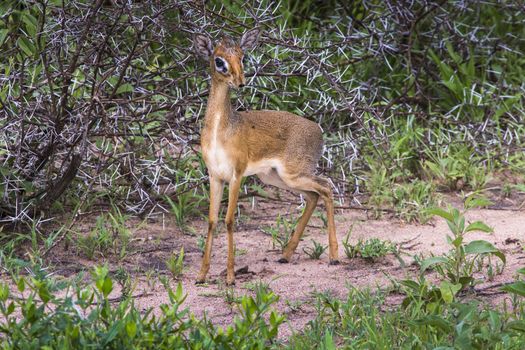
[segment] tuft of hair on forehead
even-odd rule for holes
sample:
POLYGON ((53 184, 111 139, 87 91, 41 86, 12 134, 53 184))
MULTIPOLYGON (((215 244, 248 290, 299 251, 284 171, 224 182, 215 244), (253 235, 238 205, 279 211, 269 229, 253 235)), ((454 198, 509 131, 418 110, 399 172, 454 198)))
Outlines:
POLYGON ((226 36, 225 36, 220 40, 219 44, 223 47, 227 49, 237 49, 239 46, 239 44, 230 37, 226 36))

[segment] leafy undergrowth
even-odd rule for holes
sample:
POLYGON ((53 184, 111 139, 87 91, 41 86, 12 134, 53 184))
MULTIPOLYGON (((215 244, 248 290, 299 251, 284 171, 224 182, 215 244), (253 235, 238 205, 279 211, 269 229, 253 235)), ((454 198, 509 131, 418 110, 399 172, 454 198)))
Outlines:
MULTIPOLYGON (((232 304, 238 308, 236 317, 231 324, 224 327, 218 326, 205 316, 199 319, 183 304, 186 298, 180 283, 172 291, 166 278, 161 278, 170 300, 158 308, 145 311, 135 305, 129 285, 125 289, 120 274, 110 274, 107 266, 93 268, 91 284, 85 284, 80 277, 70 281, 58 280, 36 261, 24 265, 29 274, 22 277, 19 269, 9 268, 9 257, 4 256, 5 270, 9 272, 10 280, 0 283, 0 348, 5 349, 225 349, 330 349, 340 348, 361 349, 524 349, 525 342, 525 268, 519 269, 515 281, 502 287, 505 303, 497 307, 493 301, 476 300, 475 287, 483 280, 502 270, 506 262, 505 254, 486 240, 465 241, 471 231, 492 232, 491 228, 479 220, 466 225, 466 215, 469 209, 486 205, 486 198, 471 196, 466 199, 463 211, 454 208, 429 210, 427 214, 440 216, 447 222, 450 232, 446 237, 451 249, 442 255, 419 259, 420 273, 417 279, 398 280, 391 278, 392 286, 385 289, 362 290, 349 286, 347 299, 341 300, 328 293, 314 293, 312 302, 315 312, 306 327, 287 338, 279 337, 279 331, 287 317, 274 309, 279 298, 263 281, 254 285, 251 294, 232 299, 232 304), (122 285, 122 297, 111 298, 114 282, 122 285), (439 281, 427 277, 427 270, 433 270, 439 281)), ((391 243, 374 238, 353 245, 343 242, 349 259, 360 257, 372 260, 398 251, 391 243)), ((184 253, 182 249, 180 255, 172 255, 170 271, 176 280, 180 275, 184 253)), ((310 253, 316 256, 322 254, 324 247, 315 244, 310 253)))
POLYGON ((0 285, 0 311, 3 317, 0 323, 1 349, 216 349, 330 349, 341 348, 364 349, 427 349, 436 347, 466 349, 522 349, 525 345, 525 301, 525 282, 519 280, 503 288, 513 301, 511 307, 495 309, 476 301, 464 302, 448 289, 432 285, 422 276, 419 281, 400 281, 394 285, 405 298, 402 303, 390 307, 387 302, 388 293, 383 291, 360 290, 350 287, 346 300, 335 299, 329 293, 316 293, 314 301, 316 314, 303 331, 292 335, 289 339, 278 339, 279 328, 286 318, 271 308, 279 298, 266 285, 256 285, 254 295, 244 295, 238 304, 238 314, 233 323, 224 328, 216 326, 207 318, 197 319, 183 304, 185 297, 180 284, 174 291, 165 284, 169 295, 169 303, 160 306, 160 314, 154 316, 153 309, 141 313, 130 297, 120 301, 109 299, 114 284, 105 266, 93 270, 93 284, 84 287, 56 281, 41 271, 30 277, 13 278, 18 290, 15 296, 6 283, 0 285))

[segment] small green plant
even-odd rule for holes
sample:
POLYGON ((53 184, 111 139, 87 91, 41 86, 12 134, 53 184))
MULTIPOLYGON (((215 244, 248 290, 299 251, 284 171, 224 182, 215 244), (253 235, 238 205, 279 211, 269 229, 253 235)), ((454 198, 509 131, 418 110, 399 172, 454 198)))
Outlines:
POLYGON ((382 215, 382 209, 392 206, 393 202, 392 189, 394 185, 394 181, 395 177, 402 174, 396 172, 393 174, 389 172, 385 166, 372 159, 367 156, 366 161, 369 167, 369 170, 367 174, 368 180, 366 184, 367 189, 370 195, 367 203, 373 208, 372 213, 375 218, 380 218, 382 215))
POLYGON ((101 215, 96 218, 95 228, 87 234, 79 233, 77 239, 77 246, 79 249, 87 258, 92 260, 97 253, 103 256, 108 253, 113 243, 112 235, 109 230, 107 224, 107 215, 101 215))
POLYGON ((505 198, 510 198, 513 192, 513 187, 511 183, 505 182, 502 186, 501 190, 502 196, 505 198))
POLYGON ((246 255, 248 251, 246 248, 239 248, 235 247, 234 250, 234 254, 235 256, 239 256, 246 255))
POLYGON ((200 214, 199 207, 201 202, 206 198, 195 189, 191 190, 183 186, 177 194, 174 200, 168 196, 165 196, 165 199, 168 203, 170 207, 171 212, 175 218, 175 222, 182 230, 186 229, 187 225, 187 221, 191 216, 195 216, 200 214))
POLYGON ((350 238, 352 234, 353 229, 353 225, 352 225, 349 230, 345 238, 342 242, 345 253, 346 256, 350 259, 356 258, 358 253, 357 246, 358 245, 352 245, 349 241, 350 238))
POLYGON ((145 273, 146 283, 149 289, 154 290, 155 290, 158 279, 157 278, 157 271, 152 269, 148 269, 145 273))
POLYGON ((227 286, 221 283, 219 285, 219 296, 222 297, 225 303, 231 306, 237 305, 242 301, 241 297, 237 295, 235 288, 231 286, 227 286))
POLYGON ((255 291, 260 285, 264 285, 265 287, 269 289, 269 283, 259 279, 259 280, 245 282, 243 286, 246 290, 252 291, 255 291))
POLYGON ((199 235, 197 238, 197 247, 198 249, 201 253, 203 255, 205 251, 206 237, 203 235, 199 235))
POLYGON ((322 254, 326 251, 327 247, 328 246, 323 246, 323 245, 312 239, 313 247, 307 247, 303 248, 303 252, 311 259, 318 260, 322 254))
POLYGON ((184 249, 182 246, 179 254, 173 253, 170 256, 166 261, 166 266, 171 274, 172 274, 173 278, 176 279, 180 278, 183 272, 184 264, 184 249))
POLYGON ((374 218, 379 218, 382 216, 384 209, 392 209, 395 216, 408 222, 416 221, 424 224, 429 218, 426 209, 436 206, 436 194, 435 187, 432 183, 413 178, 398 170, 391 171, 382 164, 370 159, 367 162, 369 169, 367 173, 368 181, 366 186, 370 195, 368 201, 372 209, 372 214, 374 218))
POLYGON ((316 212, 315 216, 320 219, 323 224, 323 228, 327 228, 328 226, 328 221, 326 216, 325 213, 321 212, 317 211, 319 212, 316 212))
POLYGON ((110 226, 112 231, 113 237, 115 241, 113 245, 114 253, 119 255, 119 258, 122 259, 128 254, 128 248, 132 237, 132 233, 130 229, 126 226, 126 222, 129 220, 130 216, 122 214, 121 210, 116 206, 112 204, 112 211, 108 213, 110 220, 110 226))
POLYGON ((431 178, 436 179, 441 186, 449 190, 461 190, 465 187, 469 187, 473 190, 482 190, 490 179, 486 167, 480 164, 480 157, 471 155, 475 152, 469 147, 465 146, 457 146, 451 145, 449 148, 434 150, 427 149, 426 153, 429 159, 425 161, 423 166, 427 175, 431 178))
POLYGON ((431 183, 419 180, 415 180, 408 183, 398 184, 394 185, 393 198, 393 203, 395 214, 399 218, 408 222, 416 221, 421 223, 425 223, 430 219, 430 215, 427 213, 427 209, 436 206, 436 192, 433 184, 431 183))
POLYGON ((276 225, 263 227, 262 230, 265 233, 271 236, 272 240, 272 249, 275 249, 277 246, 281 251, 285 248, 289 241, 297 222, 292 219, 288 219, 284 217, 279 214, 276 221, 276 225))
POLYGON ((474 207, 485 206, 490 203, 484 198, 469 196, 465 201, 464 210, 460 211, 454 207, 447 210, 436 208, 429 210, 430 214, 436 215, 445 219, 452 234, 446 236, 448 243, 452 246, 450 251, 446 254, 442 256, 433 256, 422 261, 421 268, 422 273, 431 267, 443 278, 455 285, 459 285, 462 289, 475 284, 474 273, 485 265, 481 260, 487 257, 493 256, 499 259, 504 265, 506 261, 505 255, 498 249, 489 242, 485 240, 475 240, 465 244, 466 235, 470 232, 477 231, 489 233, 493 232, 492 228, 480 221, 476 221, 467 225, 465 222, 465 213, 470 209, 474 207))
POLYGON ((77 233, 77 237, 76 244, 78 249, 89 259, 94 259, 96 255, 106 256, 110 253, 117 255, 122 260, 128 253, 128 249, 132 236, 131 230, 126 226, 126 222, 129 218, 129 215, 123 215, 118 207, 112 205, 112 211, 97 216, 94 228, 88 234, 77 233))
POLYGON ((351 234, 351 230, 345 238, 342 243, 345 251, 346 256, 350 259, 361 257, 365 259, 374 260, 385 256, 389 254, 393 253, 397 254, 396 246, 392 242, 384 240, 377 238, 371 238, 364 240, 360 238, 355 245, 350 244, 349 241, 351 234))
POLYGON ((394 253, 395 249, 394 245, 389 241, 382 240, 378 238, 371 238, 363 241, 359 240, 357 244, 359 253, 362 258, 374 260, 375 259, 383 257, 390 253, 394 253))
POLYGON ((131 295, 132 289, 132 285, 130 273, 124 268, 121 266, 119 266, 113 275, 114 275, 114 278, 120 286, 121 288, 121 293, 123 297, 127 297, 131 295))
POLYGON ((302 300, 286 300, 285 303, 285 305, 289 308, 290 312, 295 313, 293 312, 298 312, 302 310, 302 307, 306 302, 302 300))

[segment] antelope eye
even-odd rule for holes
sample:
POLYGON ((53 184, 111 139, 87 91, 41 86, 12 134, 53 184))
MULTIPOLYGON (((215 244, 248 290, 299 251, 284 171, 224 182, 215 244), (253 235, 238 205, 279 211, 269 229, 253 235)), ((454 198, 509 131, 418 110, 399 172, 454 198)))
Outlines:
POLYGON ((215 67, 217 67, 217 70, 222 71, 224 73, 229 69, 226 66, 226 64, 222 58, 216 57, 215 60, 215 67))

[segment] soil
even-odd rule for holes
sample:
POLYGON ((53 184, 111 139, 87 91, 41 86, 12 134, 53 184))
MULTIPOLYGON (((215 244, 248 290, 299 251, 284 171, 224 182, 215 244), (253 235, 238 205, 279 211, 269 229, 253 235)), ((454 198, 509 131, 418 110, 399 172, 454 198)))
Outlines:
MULTIPOLYGON (((237 282, 233 289, 225 288, 226 238, 224 225, 220 225, 214 243, 211 266, 206 285, 194 285, 201 261, 201 252, 197 246, 198 236, 206 233, 207 225, 205 218, 192 220, 184 233, 174 223, 162 217, 144 223, 134 218, 127 223, 132 230, 134 238, 125 258, 119 262, 115 257, 97 257, 95 261, 86 259, 75 249, 64 250, 63 243, 56 247, 48 258, 56 274, 70 278, 96 264, 107 260, 113 272, 119 264, 132 275, 136 285, 133 291, 136 304, 145 310, 151 307, 158 311, 158 305, 168 302, 167 292, 157 278, 160 274, 167 276, 173 288, 177 283, 168 271, 165 262, 170 255, 185 247, 184 274, 180 279, 187 297, 185 303, 197 316, 206 313, 215 323, 222 325, 230 323, 238 312, 231 298, 252 292, 254 282, 263 281, 281 298, 275 307, 288 318, 287 325, 283 326, 281 336, 287 336, 294 330, 300 330, 313 317, 312 292, 328 292, 345 299, 349 286, 387 289, 391 284, 390 279, 417 276, 418 268, 413 262, 416 255, 442 254, 450 249, 445 238, 449 230, 444 220, 437 218, 424 225, 406 223, 387 214, 381 219, 371 219, 368 211, 360 209, 337 209, 336 223, 341 265, 329 265, 326 251, 319 260, 311 260, 302 249, 312 246, 311 239, 328 246, 327 232, 318 213, 324 213, 324 207, 318 207, 292 260, 287 264, 278 263, 280 250, 272 245, 271 236, 263 232, 263 228, 274 225, 278 215, 297 218, 302 206, 290 195, 283 194, 284 200, 276 202, 256 197, 242 200, 239 205, 240 213, 235 231, 237 282), (403 264, 392 254, 374 261, 357 258, 346 258, 342 242, 352 227, 352 232, 349 242, 354 243, 359 239, 377 238, 398 244, 401 248, 403 264)), ((525 212, 518 208, 525 198, 516 197, 512 200, 498 199, 492 209, 472 209, 467 215, 467 221, 481 220, 495 229, 493 234, 474 232, 468 234, 468 240, 483 239, 490 241, 507 255, 507 263, 502 273, 476 286, 477 297, 500 302, 499 286, 513 281, 517 269, 525 265, 525 212)), ((79 232, 88 232, 94 225, 94 217, 86 217, 73 229, 79 232)), ((460 195, 450 195, 445 201, 459 207, 461 203, 460 195)), ((401 296, 393 294, 391 303, 399 302, 401 296)), ((116 288, 110 297, 119 297, 120 291, 116 288)))

